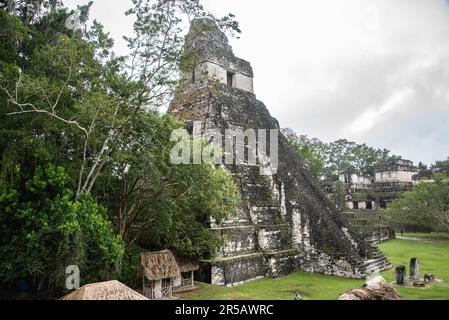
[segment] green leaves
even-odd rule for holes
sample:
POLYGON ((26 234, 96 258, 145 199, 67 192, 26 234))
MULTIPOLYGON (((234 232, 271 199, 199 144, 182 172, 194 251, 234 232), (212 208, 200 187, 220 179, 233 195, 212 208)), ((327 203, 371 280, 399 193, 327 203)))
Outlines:
MULTIPOLYGON (((23 0, 0 8, 1 43, 0 56, 0 156, 0 282, 8 285, 21 278, 26 279, 40 290, 55 290, 63 288, 66 267, 71 264, 79 265, 83 284, 113 277, 120 270, 125 240, 129 248, 138 242, 148 249, 171 248, 184 254, 203 256, 212 255, 221 241, 207 229, 211 220, 221 221, 234 213, 240 197, 229 174, 208 164, 193 166, 175 166, 170 163, 171 131, 180 126, 174 120, 154 110, 169 101, 178 79, 183 39, 180 26, 184 17, 210 16, 197 1, 134 1, 134 8, 128 12, 136 15, 135 32, 128 40, 132 54, 128 57, 115 57, 112 51, 113 40, 97 21, 90 30, 74 31, 66 28, 65 22, 70 13, 57 1, 27 1, 23 0), (114 222, 119 235, 114 234, 109 218, 114 222)), ((233 15, 216 20, 223 29, 239 31, 233 15)), ((83 22, 87 19, 90 4, 81 8, 83 22)))
POLYGON ((216 168, 210 164, 190 165, 175 165, 170 162, 170 151, 174 144, 170 139, 171 131, 180 127, 169 115, 161 116, 158 112, 141 110, 131 125, 120 146, 113 150, 111 166, 106 168, 107 175, 101 175, 96 191, 102 200, 109 208, 117 223, 120 234, 130 248, 135 244, 152 249, 170 248, 184 254, 199 256, 207 256, 214 252, 219 241, 208 229, 210 221, 226 219, 234 213, 239 202, 239 194, 230 176, 225 170, 216 168))
POLYGON ((83 283, 111 278, 119 272, 121 259, 124 249, 121 239, 114 235, 110 224, 106 219, 105 209, 97 204, 90 195, 83 194, 78 201, 74 200, 72 191, 66 187, 68 179, 63 168, 50 165, 44 168, 39 167, 32 179, 26 182, 26 188, 22 194, 13 189, 3 186, 0 190, 0 255, 0 282, 7 285, 18 279, 27 279, 38 290, 60 290, 64 289, 66 267, 74 264, 80 267, 83 283))
POLYGON ((402 228, 417 230, 423 230, 440 231, 449 232, 449 178, 443 174, 435 174, 432 181, 428 181, 424 180, 414 187, 412 191, 404 193, 400 198, 392 202, 386 211, 393 223, 402 228))
POLYGON ((359 144, 343 139, 327 143, 323 142, 316 138, 311 139, 306 136, 298 136, 290 130, 286 129, 285 131, 290 142, 295 149, 312 176, 318 180, 325 178, 330 178, 335 181, 338 181, 339 175, 350 169, 362 176, 374 177, 375 171, 375 167, 384 163, 392 159, 397 159, 401 157, 391 155, 390 150, 382 149, 377 149, 370 147, 365 144, 359 144))

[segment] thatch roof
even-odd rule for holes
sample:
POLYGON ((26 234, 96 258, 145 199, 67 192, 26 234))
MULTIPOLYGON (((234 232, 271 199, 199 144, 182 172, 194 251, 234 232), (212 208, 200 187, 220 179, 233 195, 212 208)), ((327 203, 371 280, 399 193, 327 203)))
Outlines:
POLYGON ((198 260, 179 255, 175 255, 175 258, 177 263, 180 270, 180 272, 185 272, 194 271, 199 269, 199 265, 198 260))
POLYGON ((165 250, 163 251, 144 253, 141 254, 141 265, 143 269, 144 274, 148 280, 153 281, 170 278, 174 278, 180 274, 180 271, 174 256, 170 250, 165 250))
POLYGON ((149 300, 149 299, 116 280, 111 281, 89 284, 85 285, 62 298, 62 300, 149 300))

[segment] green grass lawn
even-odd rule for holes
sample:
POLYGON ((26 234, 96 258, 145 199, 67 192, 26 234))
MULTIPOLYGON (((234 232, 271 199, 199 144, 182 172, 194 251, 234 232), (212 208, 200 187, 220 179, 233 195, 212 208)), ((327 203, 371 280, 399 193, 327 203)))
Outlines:
MULTIPOLYGON (((238 300, 242 299, 253 300, 289 300, 293 299, 295 292, 299 291, 305 300, 334 300, 342 293, 354 288, 360 287, 364 281, 300 272, 277 279, 261 279, 231 288, 227 288, 200 283, 196 283, 200 289, 181 295, 181 299, 196 300, 210 299, 215 300, 238 300)), ((449 234, 405 234, 403 236, 426 239, 425 241, 393 240, 383 243, 379 247, 387 256, 394 266, 406 264, 408 273, 410 257, 419 257, 421 274, 428 273, 434 274, 438 279, 442 279, 443 283, 436 283, 427 288, 409 288, 397 287, 404 299, 442 299, 449 300, 449 234)), ((394 268, 381 274, 389 281, 394 281, 394 268)))
MULTIPOLYGON (((420 272, 421 276, 427 273, 433 274, 439 279, 444 281, 440 283, 434 283, 431 287, 423 288, 417 288, 397 287, 398 291, 404 299, 417 300, 431 299, 434 300, 449 300, 449 240, 449 234, 404 234, 404 236, 425 239, 425 241, 393 240, 383 243, 379 247, 387 256, 393 265, 396 266, 403 264, 407 267, 407 273, 409 273, 409 266, 410 258, 417 257, 420 261, 420 272)), ((394 268, 381 274, 389 281, 393 281, 395 279, 394 268)))
POLYGON ((208 299, 215 300, 293 300, 296 291, 299 291, 302 297, 306 300, 310 299, 317 300, 334 300, 342 293, 350 289, 363 285, 364 281, 348 279, 302 272, 297 273, 277 279, 268 279, 266 278, 252 281, 242 285, 230 288, 220 287, 201 283, 197 284, 201 287, 197 290, 183 295, 181 299, 189 299, 198 300, 208 299))
POLYGON ((440 240, 445 241, 443 240, 449 241, 449 233, 440 233, 434 232, 432 233, 404 233, 403 236, 404 237, 418 238, 422 239, 435 240, 440 240))

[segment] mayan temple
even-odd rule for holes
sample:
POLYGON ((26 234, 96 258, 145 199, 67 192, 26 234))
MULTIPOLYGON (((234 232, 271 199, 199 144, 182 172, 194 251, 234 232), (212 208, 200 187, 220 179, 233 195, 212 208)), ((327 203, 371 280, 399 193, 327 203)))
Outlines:
MULTIPOLYGON (((277 277, 301 270, 362 279, 374 272, 388 268, 390 264, 382 253, 368 246, 351 230, 345 217, 339 213, 329 199, 313 181, 284 136, 279 132, 278 149, 278 169, 275 175, 262 175, 259 165, 226 165, 240 190, 242 197, 240 208, 233 218, 218 225, 211 224, 211 230, 222 235, 226 243, 213 260, 201 262, 201 280, 218 285, 232 285, 263 277, 277 277)), ((204 129, 218 129, 221 133, 226 129, 280 129, 278 121, 270 115, 265 105, 255 97, 253 86, 253 71, 250 63, 235 56, 227 38, 210 19, 197 19, 192 22, 190 30, 186 37, 185 50, 195 56, 194 70, 181 74, 185 84, 180 87, 168 111, 185 123, 186 129, 191 129, 193 121, 201 121, 204 129)))

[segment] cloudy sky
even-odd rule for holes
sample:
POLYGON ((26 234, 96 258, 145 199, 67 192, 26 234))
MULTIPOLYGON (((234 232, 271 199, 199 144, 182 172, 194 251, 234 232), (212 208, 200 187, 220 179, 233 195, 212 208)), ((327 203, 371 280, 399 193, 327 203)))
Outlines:
MULTIPOLYGON (((345 138, 376 147, 388 148, 394 153, 415 161, 429 163, 449 157, 449 0, 244 0, 202 0, 205 7, 218 16, 231 12, 237 16, 244 34, 238 39, 230 39, 236 55, 251 62, 255 73, 255 92, 258 98, 264 102, 283 127, 290 127, 299 133, 329 141, 345 138)), ((116 51, 125 55, 126 47, 121 36, 131 33, 132 20, 122 14, 130 7, 131 0, 95 0, 91 17, 103 23, 116 42, 116 51)), ((76 0, 64 0, 65 4, 71 7, 88 1, 76 0)))

